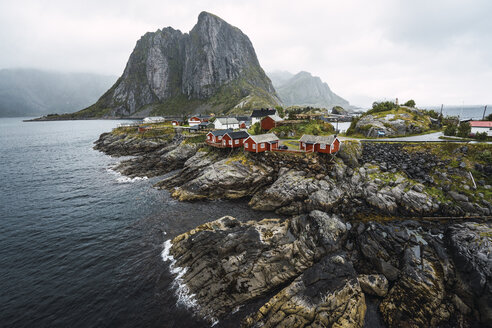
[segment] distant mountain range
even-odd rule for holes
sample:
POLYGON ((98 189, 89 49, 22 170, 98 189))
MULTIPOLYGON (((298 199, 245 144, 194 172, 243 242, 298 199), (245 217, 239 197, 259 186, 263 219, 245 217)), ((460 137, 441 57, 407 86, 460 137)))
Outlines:
POLYGON ((105 91, 113 84, 118 77, 93 74, 79 73, 62 73, 32 69, 2 69, 0 72, 0 117, 33 116, 45 115, 52 113, 70 113, 85 107, 95 102, 101 94, 105 91))
POLYGON ((281 101, 284 106, 310 106, 330 109, 335 106, 350 107, 349 102, 336 94, 329 88, 328 84, 322 81, 319 77, 313 76, 309 72, 302 71, 294 75, 292 73, 285 71, 275 71, 268 74, 279 96, 281 101))

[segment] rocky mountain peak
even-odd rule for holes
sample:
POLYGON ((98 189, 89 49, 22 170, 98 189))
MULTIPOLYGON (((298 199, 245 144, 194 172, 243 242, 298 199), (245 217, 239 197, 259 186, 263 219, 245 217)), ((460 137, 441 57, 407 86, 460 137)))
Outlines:
POLYGON ((100 98, 98 102, 79 113, 89 116, 143 116, 152 114, 174 114, 194 112, 226 112, 234 108, 247 111, 252 107, 273 106, 279 103, 274 89, 270 81, 259 64, 254 48, 248 37, 237 28, 218 17, 207 12, 201 12, 197 23, 188 34, 169 27, 144 34, 137 43, 130 57, 123 74, 113 87, 100 98))

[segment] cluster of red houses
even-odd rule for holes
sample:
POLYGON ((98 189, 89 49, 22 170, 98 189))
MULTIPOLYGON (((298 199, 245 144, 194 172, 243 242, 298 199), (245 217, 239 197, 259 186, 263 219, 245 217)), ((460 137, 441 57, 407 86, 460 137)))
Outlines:
MULTIPOLYGON (((275 134, 271 133, 256 135, 250 135, 245 131, 237 131, 235 132, 229 129, 221 130, 210 131, 206 137, 206 142, 211 146, 219 148, 235 148, 242 147, 247 151, 256 153, 268 151, 275 151, 279 150, 279 139, 275 134)), ((335 136, 321 136, 303 135, 299 142, 300 151, 309 152, 329 153, 330 154, 338 152, 340 148, 340 140, 335 136)))

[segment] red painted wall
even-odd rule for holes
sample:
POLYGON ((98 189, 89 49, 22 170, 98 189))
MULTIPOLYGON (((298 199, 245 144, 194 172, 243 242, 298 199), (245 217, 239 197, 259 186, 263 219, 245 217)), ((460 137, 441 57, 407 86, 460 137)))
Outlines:
POLYGON ((226 147, 231 148, 243 147, 244 139, 236 139, 234 140, 227 134, 223 136, 222 141, 226 140, 226 147), (230 145, 229 142, 229 141, 232 141, 230 145), (238 142, 236 145, 236 141, 238 142))
POLYGON ((276 126, 276 122, 271 118, 267 116, 261 120, 261 128, 264 130, 269 130, 275 127, 276 126))
POLYGON ((306 144, 302 142, 299 143, 300 149, 301 150, 303 150, 307 152, 312 152, 313 150, 313 144, 306 144))
POLYGON ((340 147, 340 142, 338 139, 335 139, 334 143, 333 141, 333 149, 331 149, 330 145, 326 145, 326 148, 322 150, 319 144, 316 144, 315 152, 316 151, 322 153, 335 153, 339 151, 340 147))
POLYGON ((274 151, 272 150, 276 150, 278 147, 278 142, 277 142, 270 144, 270 143, 268 144, 269 150, 274 151))
POLYGON ((251 152, 263 152, 270 149, 269 148, 268 143, 264 143, 257 144, 251 139, 246 139, 246 141, 244 143, 245 146, 244 149, 251 152), (253 149, 252 146, 253 144, 256 145, 256 149, 253 149), (263 148, 261 146, 262 144, 264 145, 263 148), (246 147, 246 145, 247 143, 248 147, 246 147))

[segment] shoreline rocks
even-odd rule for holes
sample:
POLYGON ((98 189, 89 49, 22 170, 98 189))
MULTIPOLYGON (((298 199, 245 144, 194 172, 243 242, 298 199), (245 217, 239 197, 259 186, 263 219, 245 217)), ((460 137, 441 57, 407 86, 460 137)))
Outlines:
POLYGON ((216 318, 224 315, 246 302, 260 296, 264 296, 275 288, 290 282, 311 266, 329 251, 334 251, 340 248, 345 234, 345 226, 335 218, 329 218, 325 213, 314 213, 310 215, 301 216, 288 220, 270 219, 257 222, 242 223, 231 217, 226 217, 204 224, 189 232, 173 238, 170 253, 174 258, 178 267, 187 268, 182 278, 200 306, 198 311, 204 318, 216 318), (329 231, 323 230, 322 226, 335 229, 329 231))
MULTIPOLYGON (((121 163, 117 170, 131 176, 156 176, 177 170, 154 186, 169 190, 174 197, 182 201, 249 197, 252 209, 292 215, 292 218, 244 222, 227 217, 204 224, 171 240, 170 252, 182 274, 180 279, 196 301, 198 314, 211 322, 224 318, 241 307, 257 302, 258 306, 245 313, 240 324, 246 327, 263 326, 347 326, 362 327, 367 320, 365 314, 378 316, 373 322, 384 322, 387 327, 470 327, 480 325, 491 326, 492 318, 492 223, 486 222, 406 220, 404 217, 490 215, 492 208, 489 201, 471 192, 466 184, 468 163, 448 167, 449 162, 432 155, 407 150, 401 145, 348 143, 335 159, 312 154, 305 158, 286 154, 268 153, 257 156, 239 151, 226 152, 183 142, 182 135, 150 141, 132 137, 103 134, 95 148, 116 156, 132 154, 137 157, 121 163), (453 185, 457 180, 468 188, 459 189, 453 185)), ((482 178, 488 181, 488 169, 482 169, 482 178)))
POLYGON ((241 323, 242 327, 274 327, 278 326, 301 327, 308 326, 363 327, 366 319, 366 296, 379 299, 377 313, 388 327, 399 327, 403 326, 422 327, 490 325, 490 300, 492 296, 490 267, 492 223, 441 224, 406 221, 379 223, 374 222, 350 224, 345 223, 335 216, 319 211, 313 211, 307 215, 296 216, 291 219, 273 219, 242 223, 229 216, 207 223, 174 238, 171 242, 170 252, 184 274, 180 277, 196 301, 198 315, 211 321, 220 320, 237 309, 258 299, 264 299, 264 304, 246 314, 241 323))

